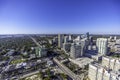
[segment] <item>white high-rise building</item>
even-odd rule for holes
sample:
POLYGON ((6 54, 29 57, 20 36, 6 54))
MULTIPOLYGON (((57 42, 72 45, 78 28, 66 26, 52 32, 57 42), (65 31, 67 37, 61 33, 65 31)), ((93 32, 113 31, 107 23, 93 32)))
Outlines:
POLYGON ((69 41, 73 40, 72 39, 70 34, 69 37, 69 41))
POLYGON ((120 60, 119 60, 116 58, 114 58, 106 56, 107 57, 103 57, 102 60, 102 64, 95 63, 89 64, 89 67, 88 76, 90 79, 91 80, 120 80, 120 60))
POLYGON ((110 71, 109 69, 105 68, 99 64, 90 64, 89 67, 88 76, 90 80, 120 80, 119 71, 118 72, 110 71))
POLYGON ((83 40, 82 38, 80 42, 81 46, 81 53, 83 56, 88 46, 89 42, 87 39, 88 38, 83 38, 83 40))
POLYGON ((110 36, 108 39, 109 43, 111 40, 112 42, 113 36, 110 36))
POLYGON ((70 56, 70 57, 74 59, 79 57, 82 56, 81 51, 81 45, 76 44, 72 43, 71 45, 70 56))
POLYGON ((114 38, 115 42, 117 40, 117 36, 115 36, 114 38))
POLYGON ((110 36, 110 40, 114 37, 110 36))
POLYGON ((67 43, 69 39, 68 36, 64 36, 64 43, 67 43))
POLYGON ((107 48, 108 40, 105 38, 98 38, 96 44, 98 49, 98 53, 106 55, 104 54, 107 54, 107 48))
POLYGON ((74 39, 73 42, 77 44, 79 44, 81 40, 81 37, 80 36, 76 36, 78 37, 74 39))
POLYGON ((115 71, 118 71, 120 68, 120 60, 118 58, 106 57, 102 57, 102 65, 106 67, 115 71))
POLYGON ((80 41, 81 39, 81 37, 80 36, 76 36, 78 37, 74 40, 76 41, 80 41))

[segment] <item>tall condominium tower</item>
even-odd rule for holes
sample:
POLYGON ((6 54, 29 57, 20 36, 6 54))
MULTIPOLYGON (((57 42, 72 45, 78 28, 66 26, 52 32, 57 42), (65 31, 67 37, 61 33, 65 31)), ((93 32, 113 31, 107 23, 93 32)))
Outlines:
POLYGON ((96 44, 98 49, 98 53, 106 55, 104 54, 107 54, 107 48, 108 40, 105 38, 98 38, 96 44))
POLYGON ((61 48, 62 48, 63 39, 63 35, 59 34, 58 35, 58 47, 61 48))
POLYGON ((81 53, 81 46, 73 43, 71 44, 70 57, 74 59, 79 57, 82 56, 81 53))
POLYGON ((120 70, 119 72, 120 68, 120 60, 119 60, 116 58, 105 56, 107 57, 102 57, 102 64, 97 63, 93 63, 89 64, 88 76, 90 80, 120 80, 120 75, 119 77, 120 73, 120 70))
POLYGON ((64 43, 67 43, 69 39, 68 36, 64 36, 64 43))
POLYGON ((87 32, 86 35, 87 39, 89 39, 89 32, 87 32))
POLYGON ((83 56, 88 46, 89 42, 87 39, 88 38, 83 38, 85 39, 81 39, 81 53, 83 56))
POLYGON ((73 40, 72 39, 70 34, 69 37, 69 41, 73 40))
POLYGON ((115 42, 117 39, 116 35, 114 38, 115 42))

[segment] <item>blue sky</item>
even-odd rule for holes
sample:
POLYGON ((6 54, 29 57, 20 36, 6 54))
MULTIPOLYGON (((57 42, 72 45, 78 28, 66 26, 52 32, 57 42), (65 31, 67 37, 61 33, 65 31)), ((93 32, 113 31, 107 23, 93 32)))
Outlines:
POLYGON ((33 34, 39 33, 43 34, 44 33, 48 34, 49 33, 84 33, 89 32, 95 34, 120 34, 120 0, 0 0, 0 34, 30 34, 35 33, 33 34))

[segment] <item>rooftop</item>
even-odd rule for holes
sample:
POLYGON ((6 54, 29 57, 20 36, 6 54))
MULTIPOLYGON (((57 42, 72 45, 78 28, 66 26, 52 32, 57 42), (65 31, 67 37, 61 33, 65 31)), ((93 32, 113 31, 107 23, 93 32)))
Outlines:
POLYGON ((93 63, 89 65, 91 66, 91 67, 95 69, 97 69, 97 67, 100 72, 104 71, 105 73, 110 75, 111 73, 113 76, 120 75, 120 71, 114 71, 106 67, 101 65, 102 64, 94 63, 93 63))
POLYGON ((80 66, 78 67, 83 67, 88 64, 94 61, 92 60, 94 59, 86 58, 88 57, 84 57, 82 58, 78 58, 74 60, 72 59, 69 60, 76 64, 80 66))

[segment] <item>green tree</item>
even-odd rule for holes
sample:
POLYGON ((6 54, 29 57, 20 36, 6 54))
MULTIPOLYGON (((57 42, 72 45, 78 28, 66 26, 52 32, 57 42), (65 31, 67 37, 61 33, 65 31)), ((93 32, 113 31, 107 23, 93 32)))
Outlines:
POLYGON ((60 75, 63 79, 67 79, 67 75, 66 75, 63 73, 60 74, 60 75))

